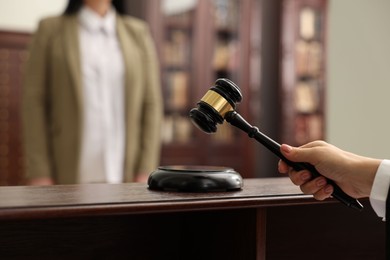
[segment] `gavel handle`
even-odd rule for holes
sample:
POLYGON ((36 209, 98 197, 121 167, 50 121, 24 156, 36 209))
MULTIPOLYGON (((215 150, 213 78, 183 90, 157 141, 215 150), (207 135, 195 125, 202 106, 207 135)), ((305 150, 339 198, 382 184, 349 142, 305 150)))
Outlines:
MULTIPOLYGON (((284 157, 280 150, 281 145, 259 131, 258 127, 254 127, 247 122, 240 114, 235 111, 231 111, 225 114, 225 120, 232 125, 242 130, 247 133, 250 138, 254 138, 295 170, 298 171, 305 169, 310 171, 313 177, 317 177, 321 175, 320 174, 313 165, 303 162, 293 162, 284 157)), ((334 190, 332 196, 349 207, 353 208, 360 211, 363 209, 363 206, 357 199, 353 198, 342 191, 340 187, 331 180, 327 179, 327 182, 333 186, 334 190)))

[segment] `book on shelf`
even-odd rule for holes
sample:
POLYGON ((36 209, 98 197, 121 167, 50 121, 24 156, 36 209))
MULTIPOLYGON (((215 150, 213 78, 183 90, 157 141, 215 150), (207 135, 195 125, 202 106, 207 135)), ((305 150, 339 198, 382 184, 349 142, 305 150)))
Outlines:
POLYGON ((294 90, 295 90, 294 101, 295 105, 295 109, 300 113, 311 113, 316 112, 319 106, 319 91, 318 82, 314 80, 310 80, 312 81, 298 81, 294 90))
POLYGON ((295 59, 296 73, 299 75, 311 76, 315 77, 320 74, 322 66, 322 59, 323 59, 322 55, 323 55, 321 43, 317 41, 308 41, 300 40, 296 42, 295 49, 295 59))
POLYGON ((231 125, 225 121, 222 123, 224 124, 218 125, 218 130, 213 136, 212 134, 212 139, 217 142, 224 143, 229 143, 233 142, 233 129, 231 125))
POLYGON ((308 40, 313 39, 316 35, 316 14, 314 9, 310 7, 305 7, 300 11, 299 18, 299 34, 303 39, 308 40))
POLYGON ((188 117, 183 116, 176 114, 168 115, 164 117, 161 136, 162 136, 162 142, 166 144, 173 143, 186 143, 191 141, 192 135, 193 126, 188 118, 188 117))
POLYGON ((227 70, 231 71, 237 69, 239 65, 239 49, 237 40, 233 39, 232 39, 228 41, 221 41, 221 40, 217 42, 214 49, 213 66, 214 70, 227 70))
POLYGON ((214 9, 214 18, 215 24, 218 29, 231 29, 229 30, 236 28, 239 23, 239 13, 240 1, 236 0, 227 1, 225 0, 215 0, 213 1, 214 9))
POLYGON ((323 139, 322 132, 323 134, 322 126, 323 128, 323 120, 322 116, 315 114, 311 114, 313 115, 301 115, 297 116, 295 120, 295 124, 294 139, 297 145, 299 145, 310 142, 316 140, 323 139))
POLYGON ((188 103, 188 72, 182 71, 173 71, 175 72, 171 72, 167 75, 168 95, 167 104, 166 104, 168 108, 175 110, 180 110, 186 108, 186 107, 188 103))
POLYGON ((168 33, 167 38, 165 42, 164 49, 164 59, 165 63, 169 66, 183 66, 187 65, 188 60, 190 43, 186 30, 175 29, 173 30, 169 30, 168 33))

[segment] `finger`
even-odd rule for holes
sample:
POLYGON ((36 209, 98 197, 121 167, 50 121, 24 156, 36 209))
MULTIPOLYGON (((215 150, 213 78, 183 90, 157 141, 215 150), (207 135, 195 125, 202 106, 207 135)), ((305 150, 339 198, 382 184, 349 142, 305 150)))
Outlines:
POLYGON ((299 186, 303 185, 309 181, 312 177, 311 173, 309 171, 305 170, 297 172, 292 169, 289 172, 289 176, 291 180, 295 185, 299 186))
POLYGON ((278 166, 278 171, 283 174, 287 174, 289 172, 290 168, 291 167, 287 165, 284 161, 280 160, 279 159, 278 166))
POLYGON ((307 162, 313 165, 316 165, 321 157, 319 153, 320 149, 307 148, 297 147, 293 147, 282 143, 280 151, 288 160, 295 162, 307 162))
POLYGON ((333 186, 329 184, 328 184, 323 188, 319 190, 319 191, 314 194, 313 195, 315 199, 320 200, 324 200, 330 197, 333 192, 333 186))
POLYGON ((301 185, 300 186, 301 189, 303 193, 308 194, 315 194, 317 193, 327 185, 327 180, 323 177, 321 176, 316 178, 301 185))
POLYGON ((302 148, 310 148, 324 146, 330 145, 329 144, 323 141, 319 140, 315 141, 313 141, 308 143, 301 146, 299 147, 302 148))
POLYGON ((312 178, 312 174, 309 171, 305 170, 297 172, 293 170, 293 168, 287 165, 284 161, 280 160, 279 159, 278 166, 278 171, 283 174, 288 174, 291 180, 295 185, 299 186, 310 180, 312 178))

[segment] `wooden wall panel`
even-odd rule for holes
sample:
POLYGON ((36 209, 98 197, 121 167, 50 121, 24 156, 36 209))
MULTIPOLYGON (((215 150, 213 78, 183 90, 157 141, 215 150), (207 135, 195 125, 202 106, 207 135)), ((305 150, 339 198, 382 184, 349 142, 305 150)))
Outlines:
POLYGON ((21 138, 21 122, 20 113, 23 67, 27 58, 28 54, 27 50, 31 35, 26 33, 0 31, 0 186, 11 185, 19 185, 24 183, 23 179, 24 173, 23 156, 21 138))

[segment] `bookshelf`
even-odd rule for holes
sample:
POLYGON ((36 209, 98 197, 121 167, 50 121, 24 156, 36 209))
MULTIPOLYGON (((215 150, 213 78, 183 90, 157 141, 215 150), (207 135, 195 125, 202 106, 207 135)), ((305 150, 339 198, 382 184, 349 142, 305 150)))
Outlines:
POLYGON ((195 14, 193 10, 186 8, 181 11, 167 7, 164 3, 161 7, 163 23, 163 36, 160 43, 162 47, 162 51, 160 59, 162 63, 162 77, 163 91, 165 99, 165 113, 162 131, 162 140, 165 146, 172 144, 187 144, 192 138, 193 132, 191 122, 188 120, 187 113, 191 104, 191 91, 190 86, 191 82, 192 66, 191 62, 192 58, 193 44, 192 39, 194 31, 192 22, 195 14))
POLYGON ((326 14, 327 0, 300 0, 296 1, 284 0, 282 4, 282 39, 281 78, 282 100, 283 104, 282 111, 282 132, 281 137, 282 141, 295 145, 300 145, 318 139, 325 139, 325 97, 326 31, 326 14))
POLYGON ((162 139, 163 143, 161 165, 173 165, 177 164, 196 165, 213 165, 231 167, 246 177, 254 177, 253 148, 253 141, 230 125, 219 125, 217 133, 209 135, 194 127, 189 119, 189 112, 203 96, 218 78, 228 78, 238 84, 243 92, 244 100, 238 107, 239 112, 246 118, 250 120, 250 94, 251 90, 249 53, 251 48, 250 35, 253 13, 258 10, 254 8, 254 1, 222 0, 176 1, 174 0, 154 1, 148 0, 142 7, 143 11, 133 10, 137 5, 136 1, 128 2, 128 10, 149 22, 160 58, 162 82, 165 105, 165 115, 162 130, 162 139))
POLYGON ((325 94, 326 14, 327 0, 290 0, 268 1, 209 0, 187 1, 166 0, 164 1, 147 1, 144 5, 146 15, 143 16, 150 24, 161 59, 163 86, 165 98, 165 121, 163 129, 163 148, 161 164, 190 164, 223 165, 235 168, 245 177, 258 177, 263 174, 254 172, 271 172, 272 168, 276 175, 275 158, 256 143, 229 125, 221 125, 215 135, 207 135, 194 128, 188 119, 188 112, 212 85, 217 78, 226 77, 238 84, 242 89, 244 100, 238 107, 238 111, 248 120, 279 142, 300 145, 316 139, 325 139, 325 94), (272 18, 268 13, 270 6, 275 10, 272 18), (274 54, 267 54, 271 50, 274 54), (263 31, 269 31, 268 35, 263 31))

